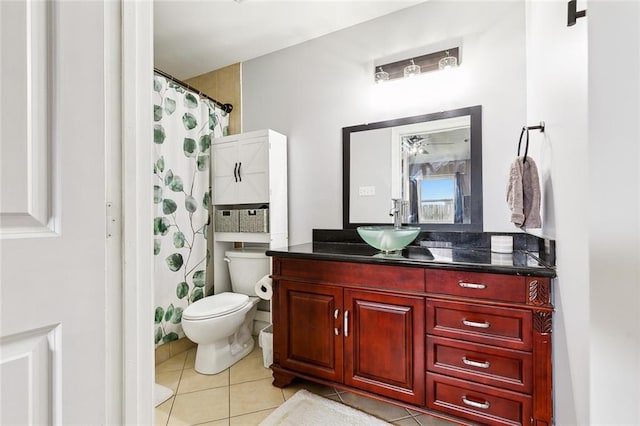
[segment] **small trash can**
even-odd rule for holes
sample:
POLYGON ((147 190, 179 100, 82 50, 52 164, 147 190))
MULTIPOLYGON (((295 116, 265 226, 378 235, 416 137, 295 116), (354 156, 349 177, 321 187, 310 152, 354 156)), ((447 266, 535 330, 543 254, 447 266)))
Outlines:
POLYGON ((262 349, 263 357, 263 362, 264 368, 269 368, 273 361, 273 332, 272 325, 269 325, 261 330, 259 334, 259 340, 258 338, 259 345, 262 349))

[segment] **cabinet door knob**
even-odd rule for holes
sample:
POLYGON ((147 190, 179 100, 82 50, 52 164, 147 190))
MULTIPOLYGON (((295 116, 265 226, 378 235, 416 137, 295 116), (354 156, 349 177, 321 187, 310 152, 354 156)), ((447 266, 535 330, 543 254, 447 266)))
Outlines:
POLYGON ((486 401, 482 403, 470 400, 465 396, 462 396, 462 399, 463 403, 474 408, 487 409, 490 407, 490 402, 486 401))
POLYGON ((339 309, 335 309, 333 316, 334 316, 334 319, 338 319, 340 310, 339 309))
POLYGON ((344 327, 343 325, 344 332, 344 336, 347 337, 348 337, 349 333, 349 328, 348 330, 349 324, 348 319, 349 315, 349 311, 348 310, 344 312, 344 327))
POLYGON ((462 323, 466 326, 478 328, 481 328, 486 329, 490 327, 490 323, 488 322, 484 322, 480 323, 480 322, 469 321, 463 318, 462 323))

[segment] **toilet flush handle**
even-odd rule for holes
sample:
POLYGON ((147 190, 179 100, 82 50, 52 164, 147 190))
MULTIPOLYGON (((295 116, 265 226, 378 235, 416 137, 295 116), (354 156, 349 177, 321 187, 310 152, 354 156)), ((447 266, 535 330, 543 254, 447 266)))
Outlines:
POLYGON ((232 262, 231 261, 228 257, 224 257, 223 260, 228 263, 232 262))

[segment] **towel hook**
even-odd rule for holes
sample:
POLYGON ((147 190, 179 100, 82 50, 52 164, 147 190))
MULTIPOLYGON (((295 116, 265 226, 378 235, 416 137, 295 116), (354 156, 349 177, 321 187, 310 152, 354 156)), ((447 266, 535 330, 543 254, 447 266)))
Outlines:
POLYGON ((545 130, 545 122, 543 121, 541 121, 539 125, 531 126, 527 126, 527 129, 530 130, 539 130, 542 132, 546 131, 545 130))

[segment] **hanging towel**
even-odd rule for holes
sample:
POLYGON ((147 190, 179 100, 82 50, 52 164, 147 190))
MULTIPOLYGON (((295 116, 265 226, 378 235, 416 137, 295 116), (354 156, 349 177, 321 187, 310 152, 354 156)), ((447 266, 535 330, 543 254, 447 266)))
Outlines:
POLYGON ((541 193, 537 168, 535 162, 530 157, 526 157, 526 163, 523 157, 518 157, 512 164, 510 168, 509 179, 507 190, 507 202, 511 212, 511 221, 517 226, 521 228, 541 228, 540 205, 541 193))

